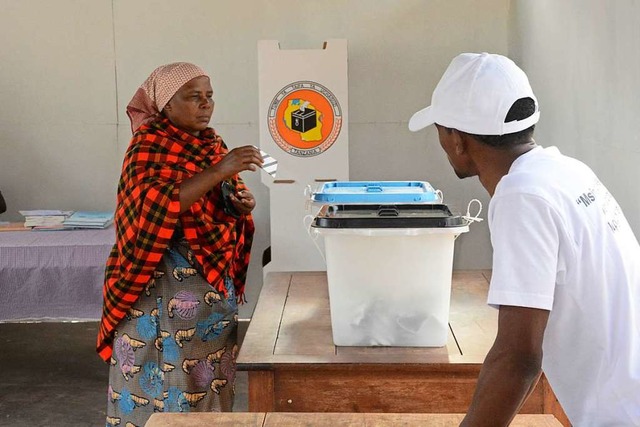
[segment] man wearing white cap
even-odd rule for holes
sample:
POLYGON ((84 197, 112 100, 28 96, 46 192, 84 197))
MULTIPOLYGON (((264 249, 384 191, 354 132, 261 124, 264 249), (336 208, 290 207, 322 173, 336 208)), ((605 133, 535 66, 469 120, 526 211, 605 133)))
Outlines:
POLYGON ((416 131, 432 124, 436 125, 440 142, 459 178, 477 176, 491 197, 488 218, 493 249, 493 270, 487 303, 500 309, 497 337, 483 364, 472 403, 462 425, 508 426, 532 389, 543 370, 573 426, 640 426, 640 246, 618 204, 592 171, 580 161, 564 156, 555 147, 543 148, 534 141, 533 132, 540 115, 537 100, 523 71, 510 59, 500 55, 464 53, 453 59, 434 91, 430 106, 414 114, 409 123, 409 130, 416 131))

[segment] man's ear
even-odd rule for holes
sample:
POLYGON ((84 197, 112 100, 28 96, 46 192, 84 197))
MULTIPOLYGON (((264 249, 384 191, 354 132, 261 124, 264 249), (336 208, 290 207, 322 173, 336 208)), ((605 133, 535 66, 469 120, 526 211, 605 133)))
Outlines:
POLYGON ((166 104, 165 105, 165 106, 163 110, 171 110, 171 106, 170 101, 166 104))
POLYGON ((455 147, 455 154, 460 155, 464 154, 467 150, 467 135, 461 132, 456 129, 452 129, 452 133, 453 133, 452 137, 455 147))

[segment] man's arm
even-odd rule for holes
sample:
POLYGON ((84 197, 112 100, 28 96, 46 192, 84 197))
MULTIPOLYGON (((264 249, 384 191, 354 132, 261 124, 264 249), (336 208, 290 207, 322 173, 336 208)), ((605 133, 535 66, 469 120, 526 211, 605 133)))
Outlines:
POLYGON ((549 314, 547 310, 510 306, 501 306, 499 310, 499 320, 497 337, 483 364, 470 408, 460 426, 508 426, 534 387, 541 373, 542 351, 543 338, 549 314))

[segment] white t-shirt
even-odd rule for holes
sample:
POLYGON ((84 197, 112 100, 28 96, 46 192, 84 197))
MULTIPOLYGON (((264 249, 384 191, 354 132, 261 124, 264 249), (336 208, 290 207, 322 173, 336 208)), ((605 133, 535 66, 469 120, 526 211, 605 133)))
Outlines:
POLYGON ((564 409, 574 426, 640 426, 640 246, 618 204, 590 169, 579 161, 562 155, 557 148, 536 147, 516 160, 497 186, 489 207, 489 224, 493 249, 493 271, 488 299, 489 304, 537 308, 551 311, 543 342, 543 370, 564 409))

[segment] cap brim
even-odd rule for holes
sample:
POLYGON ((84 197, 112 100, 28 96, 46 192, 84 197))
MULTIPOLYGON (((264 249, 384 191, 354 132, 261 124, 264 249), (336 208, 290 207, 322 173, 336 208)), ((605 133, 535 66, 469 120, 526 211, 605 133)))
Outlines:
POLYGON ((429 106, 415 113, 410 119, 408 125, 409 130, 415 132, 435 123, 435 122, 432 116, 432 110, 431 106, 429 106))

